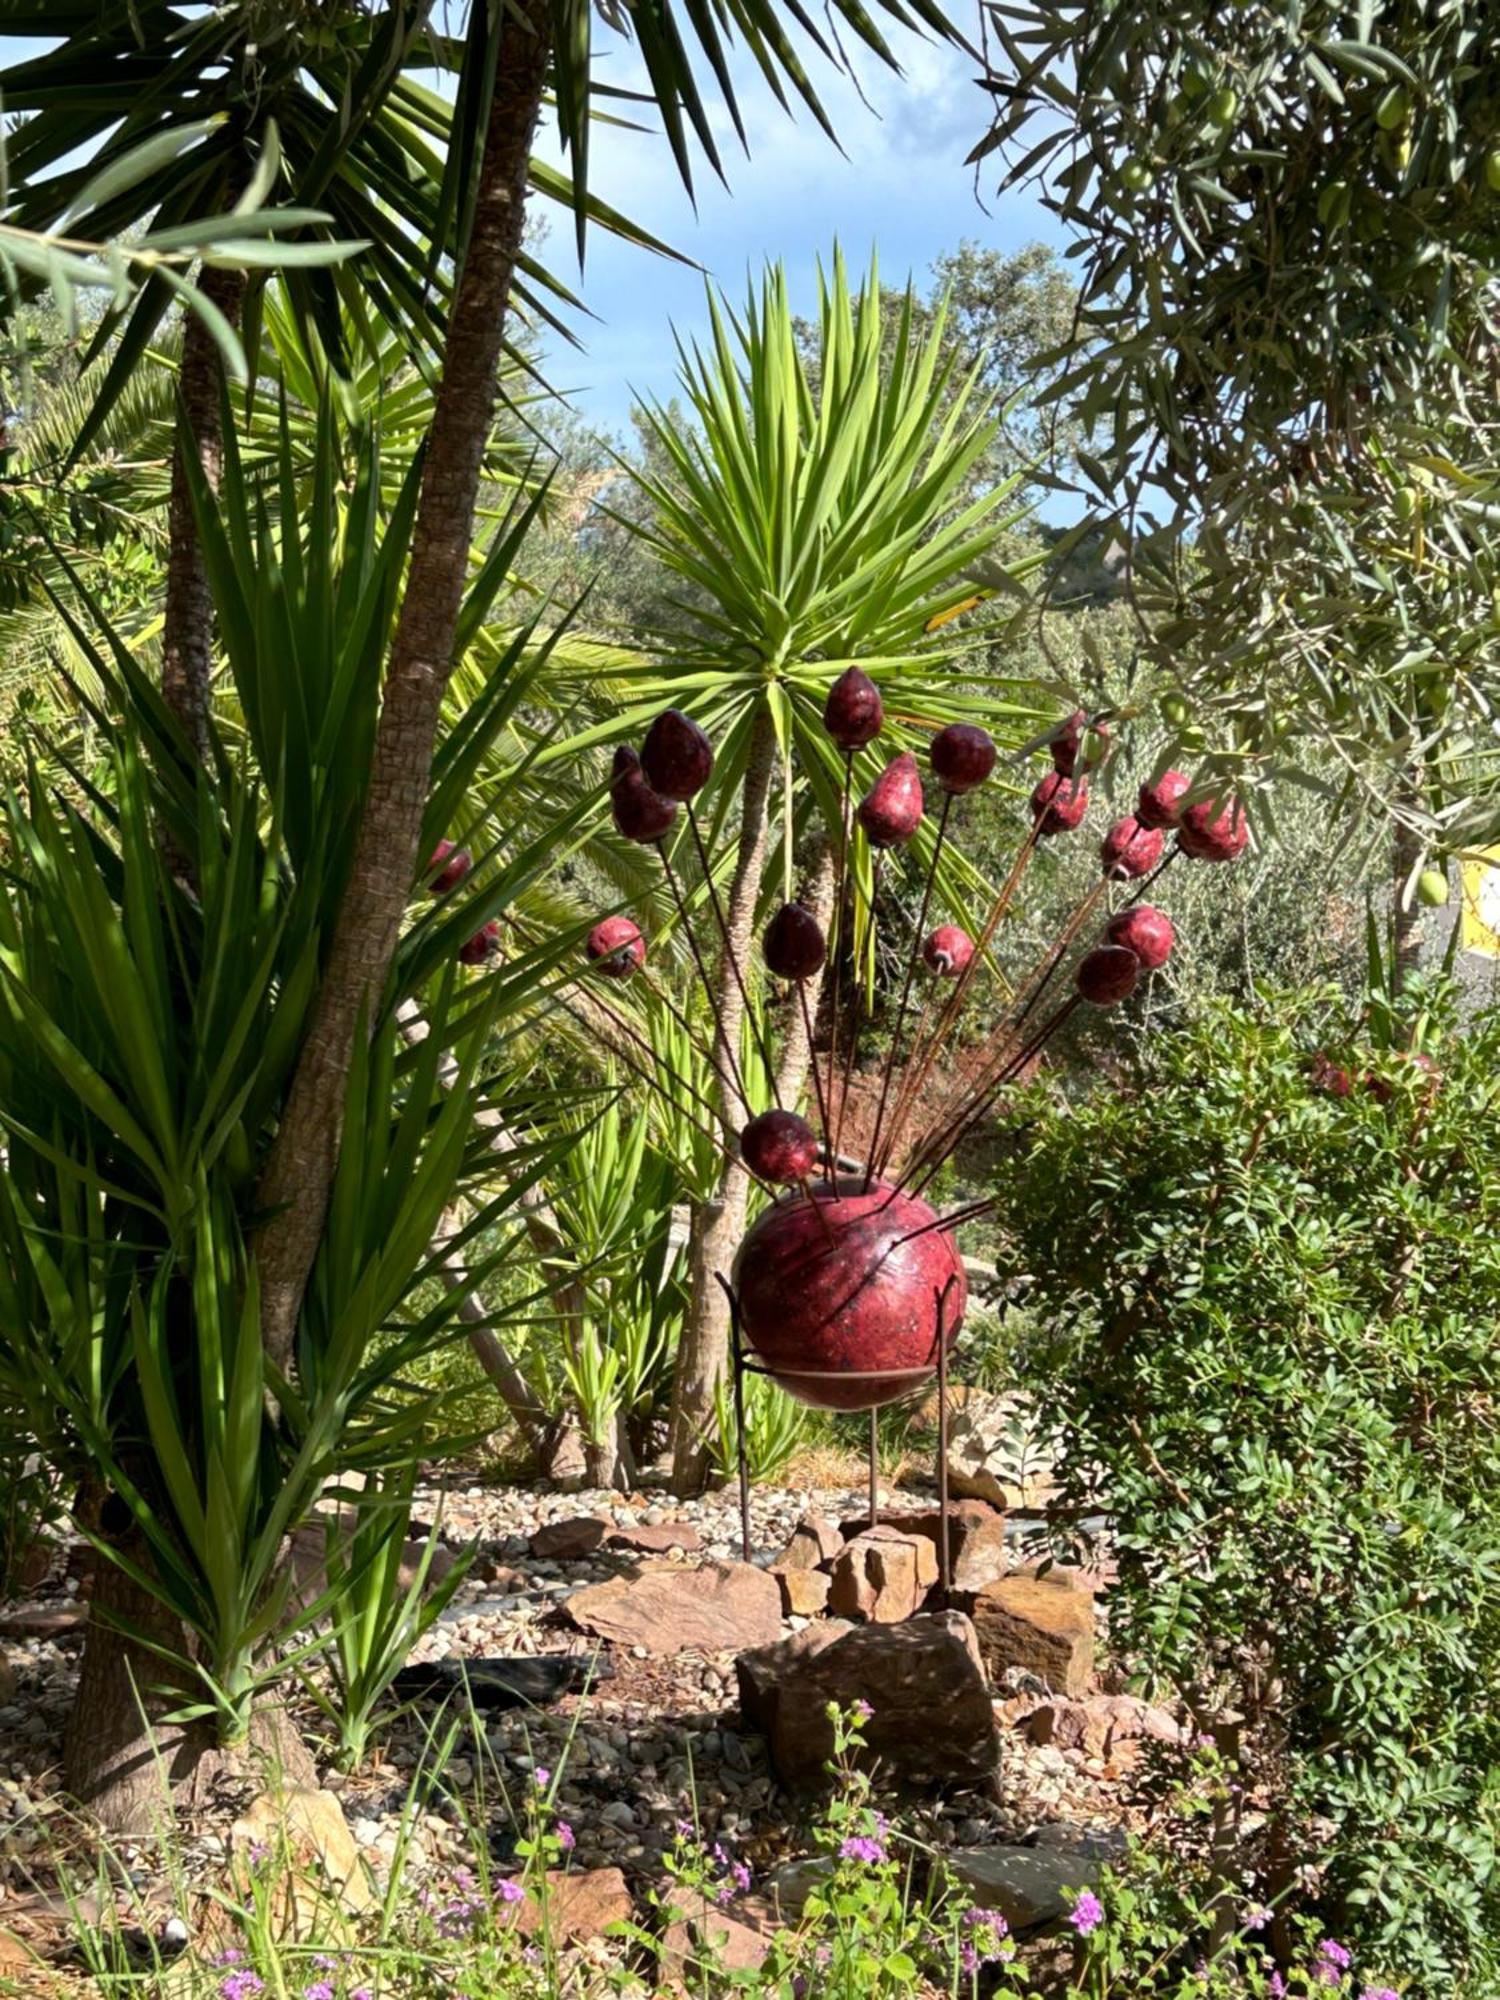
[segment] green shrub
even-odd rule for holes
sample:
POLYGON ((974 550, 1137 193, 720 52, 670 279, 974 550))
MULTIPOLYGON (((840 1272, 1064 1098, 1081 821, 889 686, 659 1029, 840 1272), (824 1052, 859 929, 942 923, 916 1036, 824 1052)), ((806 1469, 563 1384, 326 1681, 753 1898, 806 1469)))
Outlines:
POLYGON ((1500 1286, 1500 1018, 1454 1031, 1439 994, 1415 996, 1434 1073, 1400 1050, 1382 1049, 1330 990, 1211 1009, 1128 1087, 1016 1129, 1025 1167, 995 1176, 1005 1266, 1031 1275, 1030 1298, 1045 1314, 1030 1366, 1057 1416, 1061 1488, 1074 1509, 1109 1508, 1121 1574, 1111 1602, 1115 1644, 1135 1670, 1183 1697, 1205 1731, 1237 1714, 1241 1787, 1233 1844, 1244 1893, 1287 1914, 1310 1909, 1403 1967, 1412 1992, 1493 1994, 1500 1969, 1496 1841, 1500 1736, 1500 1371, 1494 1333, 1500 1286))

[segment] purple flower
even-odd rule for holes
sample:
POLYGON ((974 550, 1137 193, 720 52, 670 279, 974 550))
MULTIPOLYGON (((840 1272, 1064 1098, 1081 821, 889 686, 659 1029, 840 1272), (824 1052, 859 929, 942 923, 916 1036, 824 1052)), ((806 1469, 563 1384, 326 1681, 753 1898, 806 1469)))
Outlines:
POLYGON ((981 1963, 979 1953, 972 1942, 966 1941, 961 1945, 959 1954, 960 1966, 964 1973, 972 1977, 978 1973, 981 1963))
POLYGON ((304 2000, 334 2000, 334 1988, 328 1980, 318 1980, 307 1985, 303 1990, 304 2000))
POLYGON ((855 1860, 872 1865, 884 1861, 886 1857, 886 1850, 879 1841, 870 1837, 856 1836, 845 1839, 840 1848, 840 1859, 855 1860))
POLYGON ((368 1987, 361 1986, 351 1990, 347 2000, 374 2000, 371 1991, 368 1987))
POLYGON ((1256 1906, 1245 1911, 1242 1918, 1243 1926, 1247 1932, 1257 1932, 1267 1927, 1273 1920, 1274 1912, 1267 1906, 1256 1906))
POLYGON ((1085 1890, 1079 1896, 1069 1917, 1069 1921, 1080 1936, 1088 1937, 1104 1919, 1105 1912, 1101 1903, 1092 1892, 1085 1890))
POLYGON ((211 1962, 215 1967, 231 1967, 242 1963, 244 1959, 244 1952, 240 1948, 231 1946, 218 1953, 211 1962))
POLYGON ((513 1905, 523 1900, 525 1892, 521 1883, 511 1878, 505 1878, 498 1883, 498 1894, 501 1901, 507 1904, 513 1905))
POLYGON ((1317 1958, 1312 1970, 1312 1976, 1317 1983, 1329 1987, 1337 1987, 1343 1984, 1345 1974, 1352 1961, 1351 1954, 1345 1946, 1335 1940, 1325 1939, 1317 1946, 1317 1958))
POLYGON ((564 1852, 571 1852, 575 1848, 576 1842, 574 1832, 569 1822, 559 1820, 556 1825, 555 1832, 559 1847, 564 1852))
POLYGON ((735 1861, 731 1867, 731 1876, 737 1889, 741 1893, 748 1893, 751 1886, 751 1872, 748 1866, 742 1861, 735 1861))
POLYGON ((537 1766, 534 1771, 533 1775, 535 1787, 539 1791, 545 1791, 550 1784, 552 1775, 549 1769, 543 1766, 537 1766))
POLYGON ((1279 1971, 1273 1971, 1268 1982, 1268 1993, 1271 2000, 1285 2000, 1286 1990, 1285 1981, 1279 1971))
POLYGON ((251 2000, 264 1991, 264 1983, 253 1970, 244 1969, 230 1972, 220 1983, 219 1990, 222 2000, 251 2000))
POLYGON ((868 1721, 873 1717, 874 1711, 873 1706, 867 1701, 859 1698, 853 1705, 853 1711, 860 1721, 868 1721))
POLYGON ((1400 2000, 1395 1990, 1387 1986, 1367 1988, 1361 1996, 1361 2000, 1400 2000))
POLYGON ((688 1841, 694 1838, 695 1830, 693 1824, 679 1818, 674 1825, 677 1838, 682 1841, 688 1841))

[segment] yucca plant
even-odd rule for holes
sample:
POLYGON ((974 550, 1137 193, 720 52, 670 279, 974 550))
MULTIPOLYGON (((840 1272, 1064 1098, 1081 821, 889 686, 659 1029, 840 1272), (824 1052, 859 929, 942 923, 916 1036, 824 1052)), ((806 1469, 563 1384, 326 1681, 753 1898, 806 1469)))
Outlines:
MULTIPOLYGON (((0 1100, 9 1174, 0 1189, 0 1366, 45 1453, 81 1482, 80 1523, 104 1553, 70 1744, 70 1785, 119 1822, 152 1810, 153 1768, 140 1757, 139 1706, 189 1729, 170 1766, 244 1738, 286 1633, 281 1545, 336 1468, 399 1473, 441 1441, 441 1408, 405 1382, 411 1361, 459 1333, 444 1263, 458 1254, 473 1285, 517 1247, 505 1220, 548 1159, 545 1106, 521 1106, 534 1155, 499 1178, 474 1111, 507 1087, 510 1039, 532 1015, 573 938, 523 945, 474 978, 454 962, 565 850, 580 809, 517 832, 499 791, 465 834, 476 861, 412 926, 347 1079, 344 1145, 289 1367, 266 1349, 256 1255, 259 1175, 307 1022, 328 923, 346 878, 412 516, 414 473, 383 518, 377 436, 363 438, 352 492, 339 491, 340 441, 324 416, 311 503, 299 511, 289 450, 279 504, 252 517, 236 478, 219 508, 198 484, 199 529, 220 618, 243 740, 199 766, 166 704, 85 593, 59 606, 101 692, 80 691, 108 753, 99 774, 73 769, 65 797, 39 779, 8 803, 8 889, 0 904, 0 1100), (465 1230, 434 1249, 439 1222, 461 1189, 470 1197, 465 1230), (419 1008, 427 1032, 414 1045, 401 1030, 402 1006, 419 1008)), ((486 686, 440 747, 430 807, 433 843, 546 659, 547 637, 524 627, 494 654, 486 686)), ((476 579, 462 618, 474 630, 500 590, 539 500, 519 501, 476 579)))
MULTIPOLYGON (((773 884, 790 901, 802 844, 813 901, 828 897, 851 773, 874 776, 874 752, 844 759, 820 724, 830 685, 856 664, 881 690, 890 720, 882 750, 905 749, 921 728, 965 719, 1027 739, 1038 719, 1027 690, 1000 678, 961 617, 993 591, 995 543, 1019 517, 1011 481, 964 502, 970 472, 992 442, 997 424, 975 377, 957 380, 941 307, 919 334, 911 292, 893 315, 874 268, 856 291, 838 254, 822 283, 812 356, 800 345, 784 272, 772 268, 740 313, 710 294, 710 344, 682 344, 681 387, 689 424, 657 407, 646 418, 664 473, 633 471, 648 506, 636 529, 683 586, 684 624, 620 679, 625 712, 568 743, 568 750, 622 735, 674 703, 713 738, 715 774, 673 862, 719 880, 726 949, 713 1000, 721 1048, 734 1049, 756 1002, 752 982, 732 975, 732 962, 749 967, 756 906, 773 884)), ((727 1353, 727 1304, 711 1273, 726 1268, 745 1225, 748 1181, 730 1165, 695 1212, 694 1293, 681 1345, 675 1402, 674 1477, 680 1491, 694 1490, 708 1472, 714 1389, 727 1353)), ((956 850, 945 847, 937 865, 940 891, 959 906, 978 879, 956 850)), ((775 1094, 791 1103, 806 1082, 806 1038, 795 1035, 775 1094)), ((872 853, 861 835, 849 855, 858 908, 872 906, 872 853)), ((912 845, 917 868, 934 862, 935 830, 926 825, 912 845)), ((771 1095, 767 1037, 749 1067, 771 1095)), ((725 1120, 736 1130, 743 1114, 726 1095, 725 1120)), ((862 916, 856 946, 867 952, 871 938, 862 916)))

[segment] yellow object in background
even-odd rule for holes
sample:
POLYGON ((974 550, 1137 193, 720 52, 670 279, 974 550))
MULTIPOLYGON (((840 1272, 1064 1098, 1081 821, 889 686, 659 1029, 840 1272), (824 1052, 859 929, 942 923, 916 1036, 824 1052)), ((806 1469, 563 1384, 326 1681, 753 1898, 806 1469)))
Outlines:
POLYGON ((1462 896, 1460 941, 1462 949, 1500 960, 1500 849, 1493 850, 1464 860, 1461 869, 1462 896))

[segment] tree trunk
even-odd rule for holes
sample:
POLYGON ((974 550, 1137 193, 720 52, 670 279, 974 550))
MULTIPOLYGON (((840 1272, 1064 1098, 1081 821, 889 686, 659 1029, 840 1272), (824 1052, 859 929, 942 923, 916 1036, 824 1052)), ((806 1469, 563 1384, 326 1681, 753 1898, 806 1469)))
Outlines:
MULTIPOLYGON (((108 1557, 96 1554, 79 1681, 68 1720, 63 1753, 64 1788, 80 1807, 113 1835, 135 1837, 167 1832, 175 1805, 205 1799, 219 1777, 229 1772, 308 1787, 318 1783, 312 1758, 284 1711, 273 1703, 256 1712, 246 1745, 221 1750, 206 1723, 176 1724, 162 1720, 189 1695, 201 1695, 187 1665, 191 1636, 161 1601, 108 1557), (184 1662, 179 1668, 112 1622, 115 1618, 184 1662)), ((149 1573, 152 1563, 149 1545, 130 1521, 122 1502, 93 1494, 80 1499, 80 1506, 127 1557, 149 1573)))
MULTIPOLYGON (((177 423, 168 517, 169 552, 163 627, 161 683, 164 697, 200 758, 207 756, 212 656, 213 606, 188 485, 186 454, 193 450, 210 489, 217 493, 223 466, 222 403, 223 370, 217 345, 199 314, 190 310, 185 313, 179 381, 181 408, 177 423)), ((245 273, 207 267, 200 275, 201 289, 234 327, 240 322, 246 284, 245 273)))
POLYGON ((304 1288, 322 1235, 338 1149, 347 1078, 362 1010, 368 1023, 380 1005, 419 863, 418 844, 430 783, 430 767, 467 573, 483 458, 493 419, 511 286, 522 237, 530 155, 548 70, 550 19, 548 0, 521 0, 504 14, 472 227, 449 318, 442 376, 427 445, 407 583, 394 637, 370 778, 348 885, 341 902, 312 1020, 259 1191, 258 1259, 266 1350, 279 1367, 289 1365, 304 1288))
MULTIPOLYGON (((672 1492, 683 1497, 702 1491, 711 1470, 710 1434, 716 1389, 728 1358, 729 1311, 717 1274, 728 1274, 744 1230, 749 1181, 738 1161, 727 1165, 712 1196, 695 1210, 689 1246, 690 1300, 678 1350, 672 1413, 672 1492)), ((716 974, 716 1010, 721 1028, 716 1045, 721 1106, 727 1129, 736 1130, 742 1116, 737 1095, 727 1081, 737 1061, 745 1005, 730 957, 748 974, 755 913, 768 840, 768 810, 775 751, 775 732, 769 709, 763 708, 755 723, 747 757, 736 868, 725 913, 727 943, 716 974)))
POLYGON ((1421 836, 1402 822, 1396 821, 1392 838, 1393 975, 1396 991, 1403 990, 1420 965, 1425 932, 1424 909, 1416 890, 1415 872, 1420 866, 1424 850, 1421 836))
MULTIPOLYGON (((97 1550, 90 1562, 90 1617, 85 1630, 79 1682, 69 1719, 64 1756, 65 1779, 71 1794, 113 1832, 144 1834, 160 1823, 172 1789, 192 1773, 207 1748, 202 1733, 165 1725, 159 1718, 183 1698, 180 1684, 169 1695, 153 1691, 172 1678, 169 1663, 110 1623, 111 1616, 133 1626, 167 1649, 185 1653, 188 1635, 160 1601, 97 1550)), ((185 312, 168 521, 169 552, 163 627, 161 683, 164 698, 200 759, 207 755, 213 636, 213 606, 188 484, 187 455, 194 452, 210 489, 217 493, 223 466, 222 365, 217 345, 197 312, 185 312)), ((240 322, 245 290, 244 272, 204 269, 200 286, 234 327, 240 322)), ((121 1547, 150 1575, 153 1554, 143 1537, 122 1523, 121 1547)), ((192 878, 191 863, 168 847, 168 864, 185 880, 192 878)), ((80 1498, 92 1518, 109 1506, 97 1489, 80 1498)))

